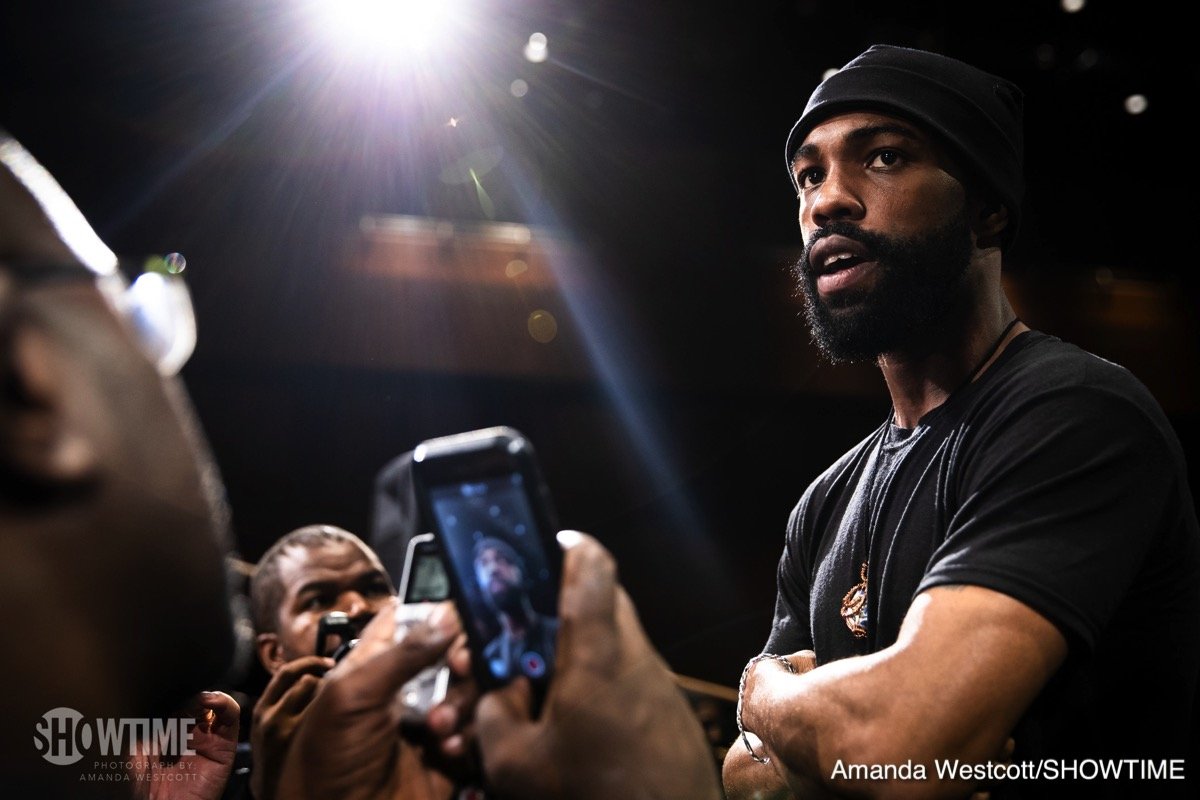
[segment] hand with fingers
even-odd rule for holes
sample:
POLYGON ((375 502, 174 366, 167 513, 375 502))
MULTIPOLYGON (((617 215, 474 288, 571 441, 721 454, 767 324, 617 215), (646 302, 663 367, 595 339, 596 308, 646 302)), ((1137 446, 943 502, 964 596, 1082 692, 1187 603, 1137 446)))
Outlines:
POLYGON ((198 694, 183 715, 195 720, 188 747, 193 752, 176 757, 142 751, 131 754, 130 763, 134 766, 130 774, 133 796, 139 800, 217 800, 222 796, 232 769, 237 746, 240 718, 240 707, 234 698, 222 692, 209 691, 198 694))
POLYGON ((523 800, 607 800, 611 798, 686 798, 690 800, 718 800, 722 795, 704 732, 667 667, 642 630, 632 603, 617 581, 615 560, 597 541, 579 532, 563 531, 558 538, 565 549, 556 670, 539 717, 533 718, 530 684, 522 678, 481 698, 476 714, 477 733, 488 783, 504 797, 519 797, 523 800))
POLYGON ((251 774, 251 791, 256 800, 272 800, 276 799, 280 772, 295 730, 314 695, 322 677, 335 663, 331 658, 316 656, 305 656, 286 663, 274 674, 264 690, 253 711, 250 738, 254 764, 251 774))
MULTIPOLYGON (((278 796, 297 799, 348 800, 400 797, 409 800, 445 800, 453 794, 454 784, 445 774, 429 766, 423 748, 399 735, 403 710, 396 694, 405 683, 444 656, 461 635, 460 623, 450 604, 440 604, 425 622, 397 623, 395 610, 399 601, 395 600, 381 609, 362 632, 357 646, 326 674, 295 729, 280 776, 278 796)), ((454 753, 453 733, 443 744, 454 753)), ((444 707, 454 707, 452 698, 444 707)))
POLYGON ((479 698, 479 690, 472 673, 469 649, 466 634, 459 634, 445 656, 451 677, 445 698, 430 710, 423 724, 409 728, 404 732, 410 740, 421 747, 426 765, 451 778, 459 787, 478 787, 483 780, 480 768, 474 721, 475 708, 479 698))

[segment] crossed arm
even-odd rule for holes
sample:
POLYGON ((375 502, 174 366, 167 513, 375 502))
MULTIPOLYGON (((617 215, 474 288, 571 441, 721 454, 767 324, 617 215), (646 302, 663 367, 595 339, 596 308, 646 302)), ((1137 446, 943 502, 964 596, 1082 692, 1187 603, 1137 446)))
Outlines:
MULTIPOLYGON (((1039 613, 1008 595, 977 586, 943 586, 923 591, 911 605, 895 644, 874 654, 837 661, 793 675, 772 659, 758 662, 747 677, 743 703, 743 724, 762 741, 756 754, 770 758, 766 765, 753 761, 740 741, 734 744, 724 765, 723 778, 729 800, 799 797, 963 797, 974 791, 971 783, 940 781, 933 766, 935 759, 958 759, 965 763, 985 763, 1001 753, 1017 721, 1066 657, 1068 644, 1060 631, 1039 613), (902 764, 910 761, 926 765, 929 780, 881 782, 833 778, 838 764, 902 764)), ((801 670, 812 663, 798 653, 789 658, 801 670)))

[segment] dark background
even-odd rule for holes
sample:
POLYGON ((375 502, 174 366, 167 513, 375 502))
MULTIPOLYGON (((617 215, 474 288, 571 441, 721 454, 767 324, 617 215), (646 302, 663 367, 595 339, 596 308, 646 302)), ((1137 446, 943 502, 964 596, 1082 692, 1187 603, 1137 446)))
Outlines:
MULTIPOLYGON (((795 200, 783 166, 783 139, 821 75, 878 41, 940 50, 1012 79, 1026 90, 1028 191, 1022 231, 1007 259, 1018 310, 1029 322, 1129 366, 1160 398, 1188 447, 1198 440, 1195 236, 1197 156, 1186 115, 1200 82, 1183 21, 1163 2, 1092 2, 1071 15, 1049 0, 1011 4, 822 2, 506 2, 465 0, 462 21, 423 67, 373 68, 325 49, 301 21, 298 2, 9 2, 0 13, 0 119, 59 179, 113 249, 129 255, 179 250, 187 256, 200 329, 198 351, 183 373, 224 475, 242 556, 253 561, 276 537, 301 524, 328 521, 365 534, 371 525, 372 477, 386 461, 429 436, 503 423, 525 431, 539 451, 564 526, 588 530, 610 546, 653 640, 676 671, 730 686, 765 639, 772 612, 775 567, 789 510, 814 475, 884 419, 888 401, 873 367, 820 367, 788 290, 785 269, 796 253, 795 200), (590 290, 565 298, 557 312, 564 340, 590 342, 577 369, 555 373, 443 363, 401 368, 354 342, 387 340, 390 328, 354 309, 394 301, 345 266, 346 239, 365 214, 408 214, 466 223, 491 219, 541 226, 574 241, 590 290), (491 207, 460 174, 491 152, 501 162, 481 179, 491 207), (551 58, 541 65, 525 61, 521 48, 534 30, 547 34, 551 58), (1149 99, 1145 114, 1129 115, 1122 104, 1134 92, 1149 99), (527 80, 528 95, 514 98, 509 83, 527 80)), ((446 288, 486 301, 486 293, 466 282, 446 288)), ((451 319, 466 340, 488 333, 451 319)), ((396 318, 413 310, 395 297, 396 318)))

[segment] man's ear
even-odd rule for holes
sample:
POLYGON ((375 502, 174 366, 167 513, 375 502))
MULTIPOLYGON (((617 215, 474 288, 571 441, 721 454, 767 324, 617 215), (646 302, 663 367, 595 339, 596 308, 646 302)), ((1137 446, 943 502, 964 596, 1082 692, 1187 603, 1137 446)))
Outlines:
POLYGON ((79 487, 95 479, 100 464, 96 445, 69 411, 69 377, 71 366, 61 360, 61 349, 55 347, 48 331, 13 314, 13 302, 0 302, 0 467, 16 485, 36 490, 60 491, 79 487))
POLYGON ((1009 213, 1007 207, 997 202, 988 202, 983 204, 978 214, 975 226, 977 243, 980 248, 995 247, 1000 247, 1001 234, 1006 230, 1009 224, 1009 213))
POLYGON ((255 641, 256 650, 261 664, 269 674, 274 675, 286 661, 283 657, 281 644, 276 633, 267 632, 258 634, 255 641))

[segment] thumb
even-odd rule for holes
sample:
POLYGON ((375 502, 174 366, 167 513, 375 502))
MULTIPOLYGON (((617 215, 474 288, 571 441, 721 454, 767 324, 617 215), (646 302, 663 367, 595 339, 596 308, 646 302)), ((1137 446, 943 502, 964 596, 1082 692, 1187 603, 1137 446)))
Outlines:
POLYGON ((392 629, 392 644, 384 646, 382 642, 368 641, 364 632, 364 640, 327 674, 327 682, 331 690, 335 686, 346 692, 345 702, 359 710, 368 710, 389 704, 395 693, 401 686, 443 656, 460 631, 456 617, 439 621, 434 619, 392 629))
POLYGON ((500 742, 518 735, 522 727, 532 724, 532 694, 529 682, 523 677, 518 677, 507 685, 487 693, 480 700, 475 712, 476 730, 481 744, 486 750, 490 743, 500 742))
POLYGON ((236 731, 240 721, 240 706, 234 698, 226 693, 218 691, 207 691, 199 693, 196 700, 197 719, 199 723, 202 716, 206 717, 204 727, 208 729, 227 729, 231 728, 236 731))
POLYGON ((522 796, 540 796, 546 792, 529 792, 531 787, 552 779, 544 771, 545 766, 552 763, 539 748, 540 725, 532 719, 532 693, 530 685, 524 677, 519 677, 508 685, 484 695, 476 708, 476 731, 484 772, 492 786, 501 792, 522 796))

